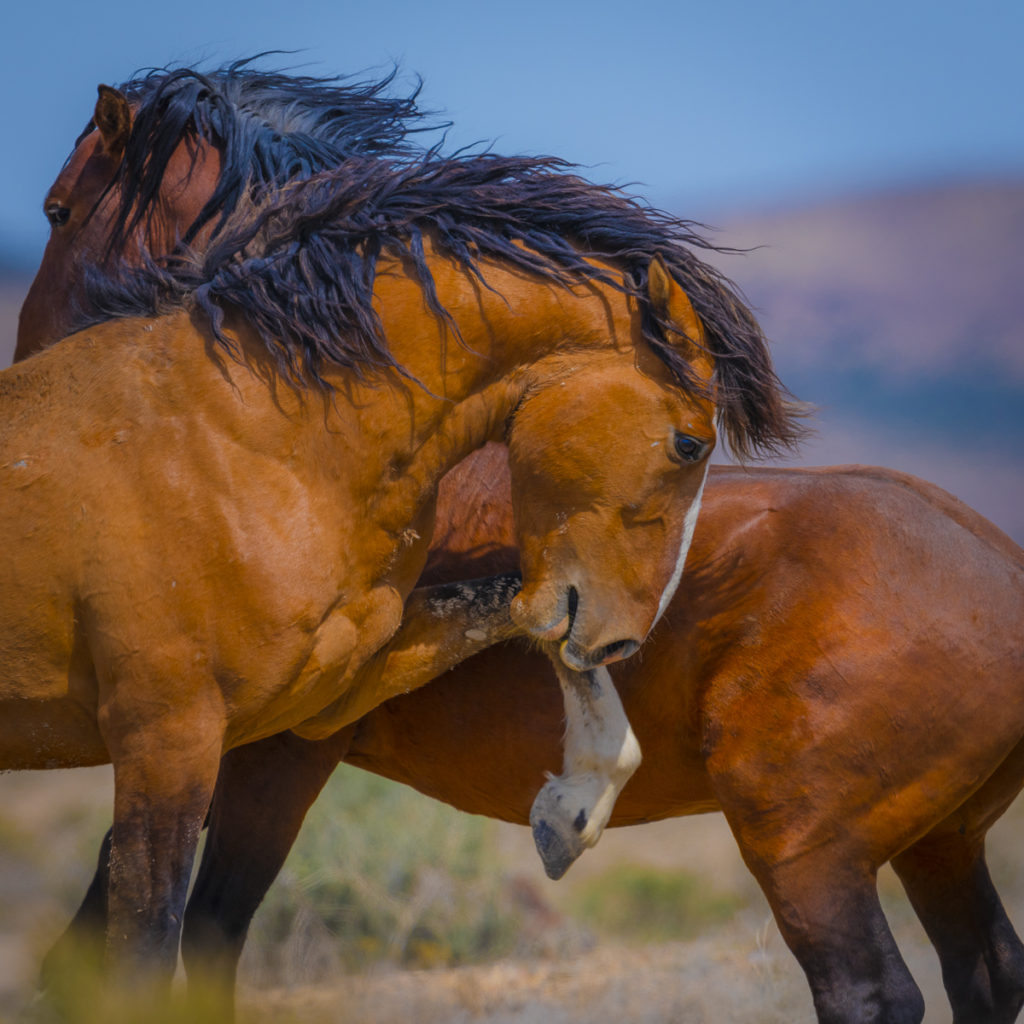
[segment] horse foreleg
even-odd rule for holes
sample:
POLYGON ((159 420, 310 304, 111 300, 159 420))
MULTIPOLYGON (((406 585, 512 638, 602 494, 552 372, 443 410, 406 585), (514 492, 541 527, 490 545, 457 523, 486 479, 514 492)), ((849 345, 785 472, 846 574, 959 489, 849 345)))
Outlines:
POLYGON ((209 816, 209 830, 200 866, 186 910, 181 952, 192 992, 197 990, 208 1012, 214 999, 218 1004, 217 1020, 227 1022, 233 1019, 233 999, 238 963, 252 917, 284 863, 308 811, 349 746, 354 729, 345 729, 324 741, 311 742, 287 732, 231 750, 224 755, 209 816))
POLYGON ((819 1024, 862 1024, 867 1021, 889 1024, 920 1024, 924 1016, 924 1000, 899 952, 879 902, 874 868, 863 862, 860 849, 844 849, 838 840, 794 855, 773 845, 771 855, 766 847, 746 842, 734 816, 729 817, 745 860, 768 899, 781 934, 803 970, 810 986, 819 1024))
POLYGON ((487 647, 514 636, 519 632, 509 613, 510 603, 521 587, 521 578, 516 572, 482 579, 417 588, 406 601, 400 628, 391 639, 345 683, 342 695, 321 713, 292 730, 306 739, 322 739, 358 719, 385 701, 426 684, 457 664, 487 647))
MULTIPOLYGON (((186 913, 182 952, 191 988, 199 987, 207 998, 223 993, 219 1018, 229 1020, 238 962, 252 916, 284 862, 309 808, 347 750, 353 731, 349 727, 315 742, 289 732, 231 750, 224 756, 211 809, 206 847, 186 913)), ((360 701, 376 702, 420 686, 472 654, 517 632, 507 610, 521 583, 516 573, 481 580, 419 588, 408 598, 400 632, 351 680, 355 698, 343 698, 333 711, 356 715, 360 701)), ((326 727, 327 717, 318 717, 309 732, 315 734, 326 727)))
POLYGON ((566 729, 563 746, 563 773, 558 776, 549 776, 531 808, 530 821, 536 845, 548 877, 560 879, 583 851, 596 844, 608 822, 617 797, 641 762, 640 748, 607 668, 601 667, 584 672, 569 670, 554 653, 551 660, 562 689, 566 716, 566 729))
POLYGON ((175 968, 188 883, 198 838, 214 790, 224 735, 223 718, 215 712, 209 714, 139 701, 133 715, 116 708, 100 709, 114 770, 115 789, 114 818, 110 850, 106 956, 118 982, 131 991, 143 984, 168 985, 175 968))

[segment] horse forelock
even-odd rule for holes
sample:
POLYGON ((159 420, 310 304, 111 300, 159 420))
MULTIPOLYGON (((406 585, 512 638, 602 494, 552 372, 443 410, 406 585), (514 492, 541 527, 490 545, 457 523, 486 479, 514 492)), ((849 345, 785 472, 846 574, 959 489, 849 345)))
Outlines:
MULTIPOLYGON (((716 365, 714 390, 723 431, 735 453, 748 456, 794 445, 802 434, 796 410, 774 372, 762 331, 736 287, 693 251, 718 249, 701 232, 702 226, 664 213, 615 187, 587 182, 566 162, 550 157, 506 157, 485 151, 444 156, 432 149, 418 159, 351 156, 334 169, 279 187, 268 187, 253 201, 240 202, 204 252, 144 269, 131 286, 137 295, 148 294, 151 307, 193 301, 218 325, 224 306, 242 308, 290 378, 320 380, 330 366, 369 370, 396 366, 372 304, 375 265, 382 252, 402 258, 415 269, 431 310, 454 326, 437 297, 422 238, 428 234, 435 249, 456 260, 487 287, 486 263, 497 261, 564 285, 595 279, 633 295, 641 305, 644 336, 687 392, 704 394, 682 347, 675 345, 651 309, 646 292, 648 264, 658 254, 689 298, 705 329, 706 346, 716 365)), ((93 303, 108 310, 124 301, 106 284, 108 302, 93 303)))

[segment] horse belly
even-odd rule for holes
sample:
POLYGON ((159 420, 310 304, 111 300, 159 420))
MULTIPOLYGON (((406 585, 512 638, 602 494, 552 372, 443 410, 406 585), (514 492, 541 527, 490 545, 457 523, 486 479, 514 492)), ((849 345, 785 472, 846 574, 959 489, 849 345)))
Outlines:
POLYGON ((95 714, 85 705, 70 696, 26 700, 10 699, 0 700, 0 771, 15 770, 33 770, 87 766, 108 763, 108 752, 98 728, 95 714))

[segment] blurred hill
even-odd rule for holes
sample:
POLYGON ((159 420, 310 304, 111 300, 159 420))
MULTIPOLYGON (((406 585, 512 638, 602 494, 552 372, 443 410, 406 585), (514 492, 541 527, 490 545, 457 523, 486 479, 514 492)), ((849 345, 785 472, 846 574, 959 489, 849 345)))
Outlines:
MULTIPOLYGON (((715 261, 746 293, 773 343, 779 374, 797 396, 817 406, 817 436, 794 461, 809 464, 850 462, 877 463, 915 473, 948 488, 1024 543, 1024 181, 939 186, 859 196, 765 213, 733 215, 718 224, 716 242, 753 251, 715 261)), ((29 279, 0 266, 0 358, 6 364, 13 349, 18 308, 29 279)))
POLYGON ((771 340, 779 374, 797 396, 817 406, 817 436, 794 462, 820 464, 850 462, 883 464, 923 476, 954 492, 1020 541, 1024 540, 1024 181, 937 187, 878 194, 727 220, 714 237, 722 244, 756 250, 715 262, 744 289, 771 340))

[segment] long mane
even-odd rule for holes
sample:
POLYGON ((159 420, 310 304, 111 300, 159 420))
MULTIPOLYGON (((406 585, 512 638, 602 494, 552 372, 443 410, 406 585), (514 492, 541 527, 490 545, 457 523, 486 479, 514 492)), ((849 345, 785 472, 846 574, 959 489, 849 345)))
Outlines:
MULTIPOLYGON (((119 202, 109 241, 112 252, 153 212, 171 155, 184 140, 202 140, 217 148, 222 162, 217 187, 194 221, 183 231, 183 242, 189 244, 203 227, 215 219, 214 234, 241 201, 255 190, 278 186, 335 167, 350 156, 422 152, 423 147, 415 142, 417 134, 446 128, 447 123, 431 123, 417 104, 419 85, 408 96, 389 96, 397 70, 375 80, 357 80, 343 76, 319 77, 294 75, 252 66, 269 54, 260 54, 205 72, 190 67, 149 69, 118 86, 133 108, 132 130, 118 173, 110 188, 118 190, 119 202)), ((77 146, 96 126, 91 120, 76 141, 77 146)))
POLYGON ((569 163, 550 157, 506 157, 483 151, 444 156, 409 137, 428 128, 412 96, 397 101, 382 95, 393 78, 359 84, 254 71, 242 60, 209 75, 190 70, 152 72, 123 86, 136 113, 123 171, 121 232, 129 232, 153 201, 175 141, 192 132, 223 149, 222 174, 215 192, 183 239, 193 241, 202 225, 218 220, 201 253, 183 246, 169 257, 144 254, 141 270, 88 268, 89 301, 97 316, 151 315, 191 304, 208 314, 219 342, 230 350, 230 339, 219 329, 226 307, 243 308, 286 377, 296 383, 321 382, 331 366, 366 373, 396 366, 371 303, 377 258, 384 252, 403 257, 415 268, 433 311, 444 317, 424 253, 424 236, 486 283, 486 262, 495 259, 564 285, 598 278, 633 295, 645 313, 644 335, 686 390, 699 388, 680 352, 670 344, 647 299, 647 267, 658 254, 695 306, 717 366, 715 390, 722 428, 732 450, 743 458, 794 447, 804 435, 800 410, 776 377, 762 332, 735 285, 695 253, 721 250, 708 241, 699 224, 671 216, 612 186, 587 182, 569 163), (590 260, 614 264, 622 276, 601 272, 590 260))

